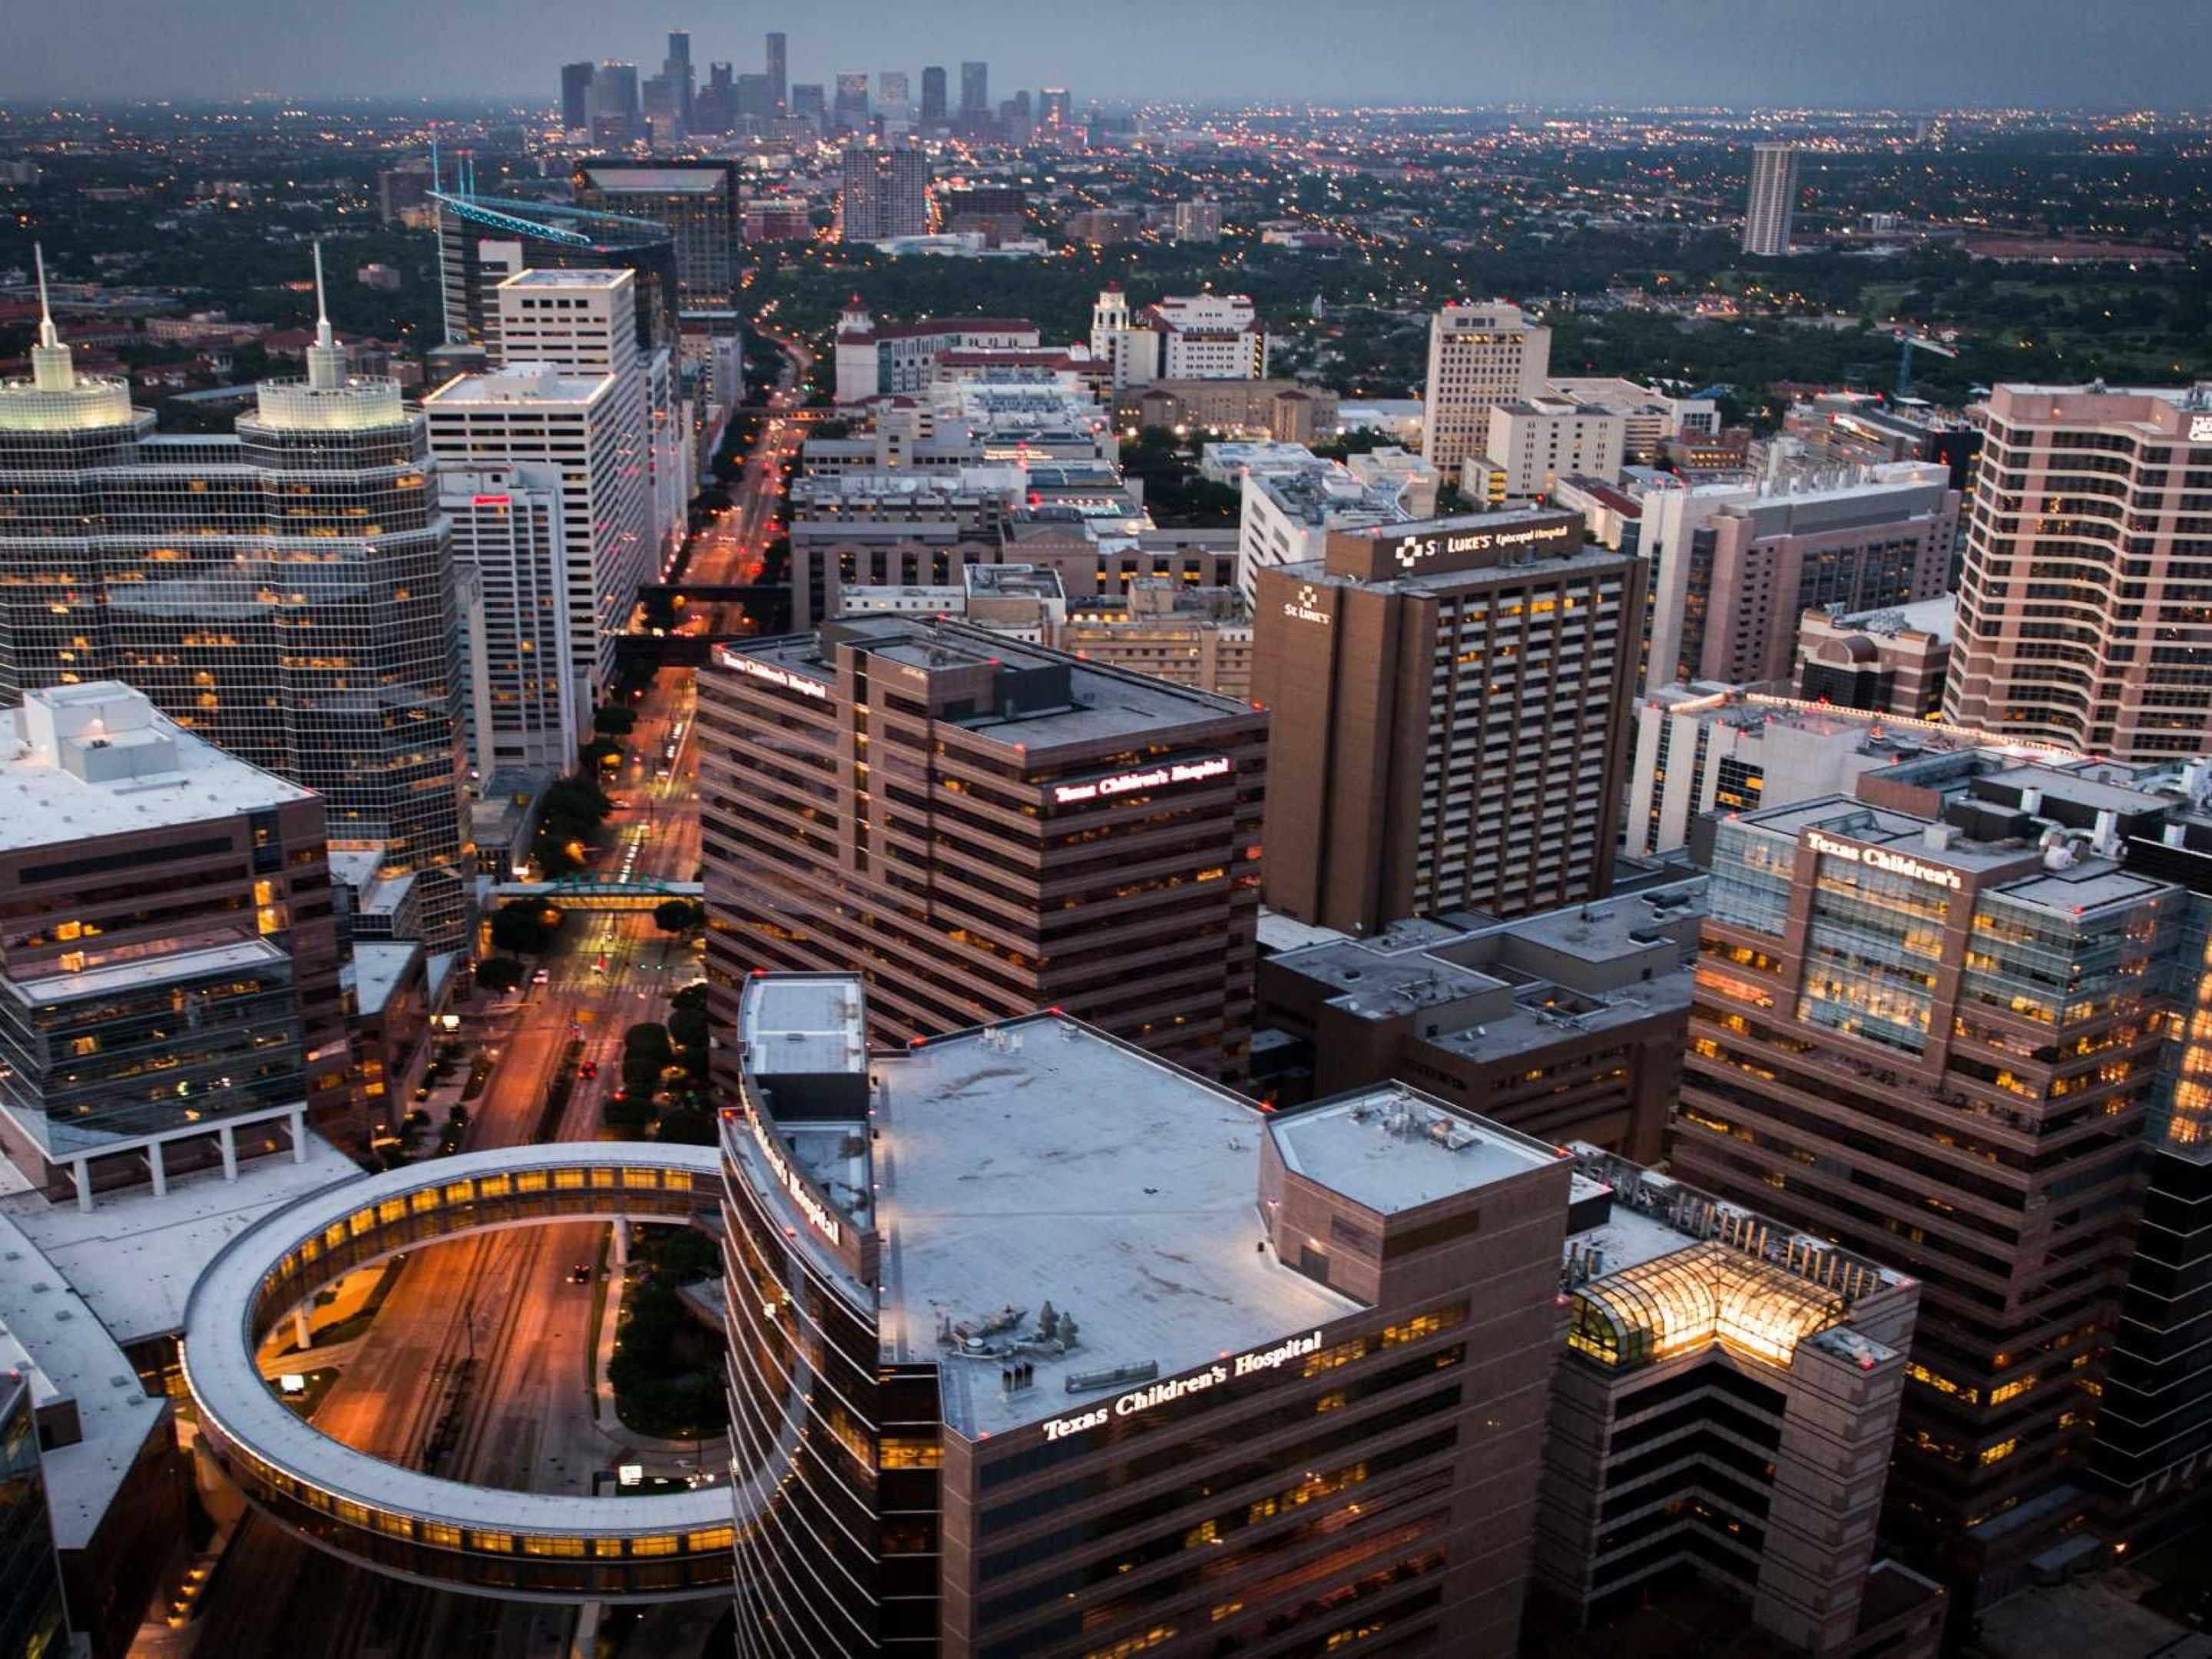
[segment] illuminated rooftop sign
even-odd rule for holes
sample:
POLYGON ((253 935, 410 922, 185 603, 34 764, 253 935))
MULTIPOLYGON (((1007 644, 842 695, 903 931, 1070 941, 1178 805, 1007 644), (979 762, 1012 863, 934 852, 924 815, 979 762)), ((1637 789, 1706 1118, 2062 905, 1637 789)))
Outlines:
POLYGON ((1963 888, 1963 878, 1958 871, 1931 864, 1887 848, 1836 841, 1817 830, 1808 830, 1803 835, 1804 844, 1818 854, 1844 860, 1887 873, 1899 875, 1955 891, 1963 888))
POLYGON ((1048 1441, 1106 1425, 1111 1418, 1133 1416, 1158 1406, 1220 1386, 1232 1380, 1257 1375, 1320 1351, 1322 1333, 1316 1330, 1265 1349, 1247 1352, 1186 1376, 1149 1384, 1119 1395, 1109 1404, 1044 1422, 1040 1425, 1048 1441))
POLYGON ((810 697, 826 702, 829 697, 828 687, 809 678, 793 673, 776 665, 751 657, 726 651, 718 651, 717 659, 720 665, 810 697))
POLYGON ((756 1141, 771 1169, 806 1218, 834 1247, 842 1243, 842 1226, 838 1218, 811 1189, 775 1143, 773 1133, 767 1128, 758 1110, 748 1112, 756 1141))
POLYGON ((1213 756, 1194 761, 1179 762, 1115 774, 1095 780, 1056 784, 1053 787, 1053 803, 1060 805, 1084 803, 1160 788, 1211 781, 1231 775, 1235 769, 1228 756, 1213 756))

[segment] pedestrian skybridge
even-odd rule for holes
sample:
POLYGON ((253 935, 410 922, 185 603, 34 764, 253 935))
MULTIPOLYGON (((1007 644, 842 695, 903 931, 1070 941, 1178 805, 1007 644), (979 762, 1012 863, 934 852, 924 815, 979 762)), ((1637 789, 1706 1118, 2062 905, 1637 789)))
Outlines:
POLYGON ((718 1156, 713 1149, 634 1142, 588 1142, 505 1148, 448 1158, 371 1177, 341 1182, 270 1213, 225 1246, 198 1279, 186 1309, 182 1366, 209 1446, 256 1507, 313 1543, 368 1570, 438 1587, 520 1600, 627 1601, 728 1595, 732 1572, 733 1492, 727 1483, 671 1494, 605 1498, 501 1491, 434 1477, 353 1449, 313 1427, 276 1395, 260 1373, 255 1354, 268 1333, 330 1280, 392 1254, 475 1231, 572 1220, 688 1222, 713 1212, 720 1196, 718 1156))

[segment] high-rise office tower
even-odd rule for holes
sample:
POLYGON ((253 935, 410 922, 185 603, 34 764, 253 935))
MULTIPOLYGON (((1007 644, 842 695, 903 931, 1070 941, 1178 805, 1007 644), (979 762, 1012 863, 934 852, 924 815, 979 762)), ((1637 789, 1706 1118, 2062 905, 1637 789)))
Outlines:
POLYGON ((495 362, 500 358, 498 290, 500 283, 526 269, 627 269, 635 272, 635 328, 640 351, 672 351, 677 341, 680 301, 675 245, 668 229, 635 219, 556 204, 442 192, 436 197, 445 330, 449 343, 482 345, 495 362))
MULTIPOLYGON (((1915 1565, 1945 1578, 1971 1607, 2032 1582, 2034 1557, 2079 1525, 2091 1500, 2086 1467, 2132 1246, 2145 1121, 2160 1085, 2161 1000, 2183 946, 2186 890, 2118 863, 2112 789, 2052 775, 2045 790, 2027 768, 2021 788, 1944 807, 1941 818, 1837 796, 1727 816, 1717 827, 1707 922, 1669 1167, 1710 1192, 1919 1277, 1923 1292, 1889 1486, 1888 1525, 1915 1565)), ((1957 773, 1960 757, 1936 757, 1937 772, 1957 773)))
POLYGON ((0 538, 0 696, 104 678, 125 678, 174 720, 234 756, 324 795, 332 845, 376 854, 383 871, 414 877, 425 945, 451 950, 466 934, 459 776, 463 689, 448 545, 421 416, 407 410, 395 380, 351 375, 325 314, 303 379, 265 381, 232 436, 152 441, 153 416, 131 410, 124 382, 77 376, 49 318, 42 322, 31 380, 0 386, 0 493, 14 504, 0 538))
POLYGON ((1272 713, 1266 900, 1300 921, 1370 935, 1403 918, 1464 909, 1504 918, 1588 900, 1609 891, 1620 793, 1628 771, 1629 725, 1644 579, 1639 560, 1585 543, 1579 514, 1498 513, 1330 532, 1322 559, 1261 568, 1255 576, 1254 699, 1272 713))
POLYGON ((701 678, 702 805, 714 978, 734 987, 754 968, 864 972, 878 1037, 900 1042, 1055 1005, 1140 1046, 1215 1076, 1244 1073, 1253 1003, 1267 717, 1244 703, 1023 644, 981 629, 900 617, 824 623, 817 633, 727 647, 701 678))
POLYGON ((643 112, 638 73, 635 64, 609 60, 596 66, 587 97, 587 125, 592 142, 624 145, 643 134, 643 112))
POLYGON ((692 121, 694 130, 703 134, 722 134, 730 131, 739 112, 732 65, 726 62, 709 62, 708 83, 695 98, 692 121))
POLYGON ((789 111, 787 36, 781 32, 769 32, 765 38, 765 71, 772 84, 775 110, 779 114, 789 111))
POLYGON ((1458 483, 1464 460, 1486 455, 1491 409, 1498 404, 1528 400, 1545 393, 1552 331, 1528 320, 1518 307, 1501 301, 1482 304, 1448 303, 1432 319, 1424 396, 1424 455, 1448 483, 1458 483))
POLYGON ((1046 88, 1042 89, 1038 103, 1038 120, 1040 125, 1058 131, 1072 125, 1071 105, 1068 91, 1064 88, 1046 88))
POLYGON ((878 112, 885 120, 906 121, 911 118, 908 94, 909 86, 908 76, 904 71, 882 70, 878 75, 877 102, 878 112))
POLYGON ((684 129, 688 131, 693 116, 696 80, 690 52, 690 36, 688 31, 673 31, 667 36, 667 54, 663 65, 663 76, 669 81, 676 96, 676 114, 684 129))
POLYGON ((921 119, 925 125, 942 125, 947 118, 948 112, 946 70, 942 65, 925 66, 921 73, 921 119))
POLYGON ((869 122, 868 76, 865 71, 854 72, 838 72, 835 78, 835 101, 832 111, 833 125, 838 132, 850 135, 867 133, 869 122))
POLYGON ((990 112, 988 92, 988 68, 986 61, 964 61, 961 66, 961 93, 960 112, 964 118, 979 119, 988 118, 990 112))
POLYGON ((824 87, 820 83, 793 83, 790 86, 788 113, 794 117, 813 120, 819 128, 826 124, 829 114, 824 87))
POLYGON ((2202 392, 1999 386, 1991 395, 1965 537, 1965 565, 1945 708, 1948 720, 2144 763, 2203 754, 2212 746, 2212 629, 2203 621, 2208 591, 2199 579, 2212 539, 2198 505, 2212 462, 2212 402, 2202 392))
POLYGON ((440 474, 440 506, 452 525, 454 562, 465 578, 460 605, 470 689, 466 738, 470 769, 487 783, 502 770, 567 770, 584 736, 584 717, 569 672, 570 630, 563 473, 550 462, 449 468, 440 474))
POLYGON ((13 755, 0 765, 0 866, 15 917, 0 951, 1 1146, 50 1195, 89 1203, 94 1192, 202 1169, 234 1169, 239 1157, 297 1143, 311 1123, 331 1127, 349 1117, 338 939, 322 799, 191 735, 126 684, 92 679, 27 692, 21 707, 0 715, 13 755))
POLYGON ((561 71, 561 104, 563 130, 573 132, 586 130, 589 124, 589 99, 595 66, 588 61, 562 64, 561 71))
POLYGON ((1798 150, 1785 143, 1766 143, 1754 146, 1741 247, 1747 253, 1772 256, 1786 255, 1790 252, 1791 227, 1798 191, 1800 159, 1798 150))
POLYGON ((4 1578, 0 1578, 0 1651, 34 1656, 66 1653, 70 1644, 40 1453, 41 1432, 33 1392, 35 1373, 26 1368, 14 1368, 0 1379, 0 1536, 7 1539, 4 1578))
POLYGON ((459 467, 496 464, 556 465, 561 471, 569 696, 574 709, 589 710, 614 673, 616 639, 625 628, 641 583, 654 573, 654 513, 650 467, 649 380, 630 328, 632 272, 566 270, 524 272, 502 284, 499 295, 505 353, 500 371, 457 379, 425 399, 431 447, 459 467))
POLYGON ((925 234, 929 228, 929 165, 927 153, 911 140, 887 149, 857 143, 846 146, 841 161, 840 227, 842 240, 855 243, 881 241, 890 238, 925 234))
POLYGON ((737 252, 742 230, 738 165, 734 161, 693 158, 659 160, 642 165, 592 161, 578 163, 572 179, 572 196, 578 207, 620 217, 648 220, 668 229, 673 248, 679 304, 687 311, 726 310, 734 301, 737 252))
POLYGON ((861 984, 849 975, 750 979, 728 1049, 738 1091, 722 1123, 732 1466, 758 1501, 738 1537, 738 1622, 749 1653, 780 1656, 954 1652, 1057 1659, 1077 1656, 1382 1653, 1508 1659, 1516 1649, 1559 1329, 1559 1272, 1573 1165, 1554 1148, 1393 1083, 1279 1116, 1055 1012, 876 1055, 865 1047, 861 984), (837 1423, 840 1433, 797 1431, 799 1420, 837 1423))

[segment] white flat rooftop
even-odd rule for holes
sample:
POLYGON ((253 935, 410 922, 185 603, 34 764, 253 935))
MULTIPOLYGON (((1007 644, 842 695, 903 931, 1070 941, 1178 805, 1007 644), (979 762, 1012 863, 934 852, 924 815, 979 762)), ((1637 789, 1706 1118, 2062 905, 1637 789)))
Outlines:
POLYGON ((848 975, 765 976, 749 981, 744 990, 741 1027, 751 1048, 750 1065, 755 1071, 769 1075, 860 1073, 866 1066, 863 1017, 857 983, 848 975))
POLYGON ((0 762, 0 850, 72 846, 89 839, 226 819, 239 814, 308 799, 312 793, 240 760, 187 732, 158 713, 149 732, 118 736, 140 741, 166 738, 173 746, 176 769, 120 777, 106 782, 88 781, 61 766, 54 752, 27 743, 22 709, 0 710, 0 738, 21 752, 0 762))
POLYGON ((1068 1392, 1068 1375, 1152 1362, 1161 1378, 1340 1319, 1362 1305, 1281 1265, 1268 1249, 1256 1204, 1263 1113, 1237 1095, 1070 1021, 1044 1014, 1001 1028, 1017 1048, 976 1031, 877 1059, 887 1087, 873 1151, 882 1252, 881 1349, 887 1363, 939 1363, 945 1423, 970 1439, 1060 1415, 1109 1396, 1110 1390, 1068 1392), (1078 1347, 1064 1356, 1033 1355, 1035 1388, 1006 1395, 997 1358, 963 1359, 939 1345, 940 1322, 988 1323, 1018 1310, 1024 1335, 1046 1301, 1078 1323, 1078 1347))
POLYGON ((1272 1120, 1267 1125, 1287 1167, 1382 1215, 1409 1210, 1549 1165, 1565 1155, 1543 1143, 1486 1121, 1477 1125, 1396 1085, 1384 1085, 1329 1103, 1272 1120))
POLYGON ((80 1211, 73 1202, 52 1204, 35 1191, 0 1198, 0 1224, 17 1226, 68 1279, 118 1343, 131 1344, 181 1329, 187 1297, 202 1268, 229 1240, 277 1206, 362 1176, 352 1159, 311 1132, 306 1138, 304 1162, 296 1164, 285 1153, 240 1160, 237 1180, 226 1182, 219 1168, 171 1179, 167 1194, 156 1196, 149 1185, 102 1196, 91 1212, 80 1211))
POLYGON ((30 1379, 36 1405, 65 1396, 76 1403, 82 1439, 42 1454, 55 1544, 64 1551, 87 1547, 166 1408, 166 1401, 149 1397, 131 1363, 59 1266, 45 1256, 10 1216, 0 1213, 0 1328, 35 1367, 30 1379))
POLYGON ((62 973, 8 983, 28 1000, 43 1003, 107 994, 140 985, 155 984, 266 963, 283 963, 289 961, 283 951, 257 937, 193 950, 151 952, 71 973, 62 973))

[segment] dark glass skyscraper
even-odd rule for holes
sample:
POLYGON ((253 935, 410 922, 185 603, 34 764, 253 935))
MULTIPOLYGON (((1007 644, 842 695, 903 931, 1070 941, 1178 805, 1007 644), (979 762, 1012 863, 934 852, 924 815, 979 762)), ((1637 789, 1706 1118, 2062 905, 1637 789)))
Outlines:
POLYGON ((775 109, 778 113, 787 112, 788 106, 787 54, 786 35, 780 32, 771 32, 766 34, 766 73, 772 85, 775 109))
POLYGON ((930 65, 922 70, 920 118, 924 125, 944 123, 947 116, 947 72, 942 65, 930 65))
POLYGON ((28 1656, 30 1659, 63 1651, 66 1643, 59 1575, 49 1518, 29 1378, 18 1372, 0 1373, 0 1653, 28 1656))

